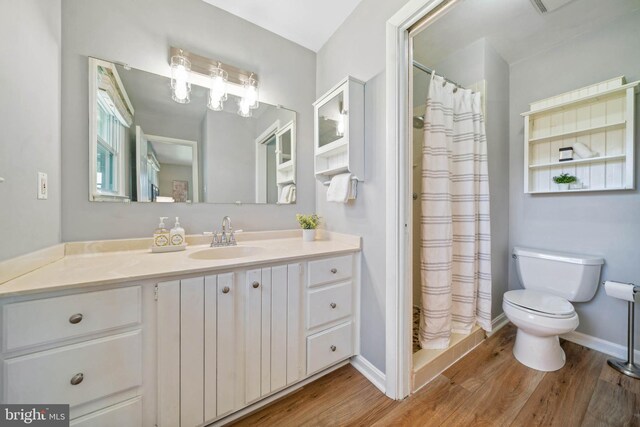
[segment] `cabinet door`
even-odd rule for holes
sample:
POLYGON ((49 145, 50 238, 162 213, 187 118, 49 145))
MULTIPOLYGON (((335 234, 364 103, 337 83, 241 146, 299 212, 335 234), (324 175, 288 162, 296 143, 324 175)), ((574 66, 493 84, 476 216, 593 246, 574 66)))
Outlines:
POLYGON ((261 362, 262 356, 261 352, 262 320, 262 269, 256 269, 247 271, 245 285, 245 381, 245 403, 248 404, 259 398, 261 394, 261 362))
POLYGON ((158 427, 174 427, 180 425, 180 346, 176 345, 180 340, 180 281, 161 282, 157 286, 157 384, 158 389, 157 416, 158 427))
POLYGON ((261 397, 295 382, 303 377, 303 366, 301 353, 302 343, 300 336, 302 330, 301 323, 301 311, 300 264, 293 264, 247 271, 245 283, 245 379, 244 384, 245 404, 250 404, 261 397))
POLYGON ((181 280, 180 303, 180 427, 190 427, 203 424, 204 410, 203 406, 204 400, 204 277, 181 280))
MULTIPOLYGON (((219 417, 233 411, 235 407, 236 375, 236 341, 235 320, 237 292, 233 282, 233 272, 217 276, 217 320, 216 367, 217 371, 216 386, 216 415, 219 417)), ((211 365, 209 369, 214 369, 211 365)))
POLYGON ((302 351, 303 344, 301 336, 302 332, 302 312, 303 302, 302 297, 301 268, 300 264, 289 264, 287 270, 287 347, 286 351, 287 365, 287 385, 291 384, 301 379, 304 375, 304 365, 302 362, 302 351))

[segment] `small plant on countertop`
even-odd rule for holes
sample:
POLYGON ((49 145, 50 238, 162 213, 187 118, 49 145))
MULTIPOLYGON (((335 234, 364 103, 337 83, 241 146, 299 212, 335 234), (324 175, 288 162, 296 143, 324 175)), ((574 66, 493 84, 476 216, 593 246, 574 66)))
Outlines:
POLYGON ((553 181, 558 184, 569 184, 574 183, 578 180, 577 179, 576 177, 567 173, 563 173, 558 176, 553 176, 553 181))
POLYGON ((300 225, 302 229, 308 230, 315 229, 319 226, 320 222, 320 218, 317 214, 306 215, 300 214, 296 214, 296 218, 300 225))

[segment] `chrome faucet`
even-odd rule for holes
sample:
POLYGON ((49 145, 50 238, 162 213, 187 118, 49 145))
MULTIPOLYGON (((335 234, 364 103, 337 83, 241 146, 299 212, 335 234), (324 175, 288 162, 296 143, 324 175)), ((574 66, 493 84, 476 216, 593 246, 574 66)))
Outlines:
POLYGON ((232 227, 231 219, 229 216, 225 216, 222 221, 222 231, 219 236, 215 230, 213 233, 213 239, 210 247, 232 246, 236 246, 237 244, 235 237, 234 231, 232 227))

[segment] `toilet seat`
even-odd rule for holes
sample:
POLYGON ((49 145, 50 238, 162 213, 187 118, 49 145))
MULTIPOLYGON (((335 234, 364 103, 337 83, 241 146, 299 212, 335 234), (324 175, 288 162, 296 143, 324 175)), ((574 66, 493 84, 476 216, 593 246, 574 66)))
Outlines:
POLYGON ((575 311, 573 305, 565 299, 558 296, 531 290, 522 289, 509 291, 504 294, 504 303, 521 310, 537 315, 553 318, 570 318, 575 315, 575 311))

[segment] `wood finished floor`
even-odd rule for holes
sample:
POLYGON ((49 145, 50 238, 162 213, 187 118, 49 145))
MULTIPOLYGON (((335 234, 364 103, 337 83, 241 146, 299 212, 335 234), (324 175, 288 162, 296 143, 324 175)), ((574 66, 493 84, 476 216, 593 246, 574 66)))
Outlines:
POLYGON ((386 397, 350 365, 341 368, 235 423, 238 426, 476 426, 640 426, 640 381, 623 376, 606 365, 606 355, 566 341, 561 344, 567 354, 567 363, 563 369, 550 373, 535 371, 517 362, 511 354, 516 328, 510 323, 419 391, 401 402, 394 401, 386 397))

